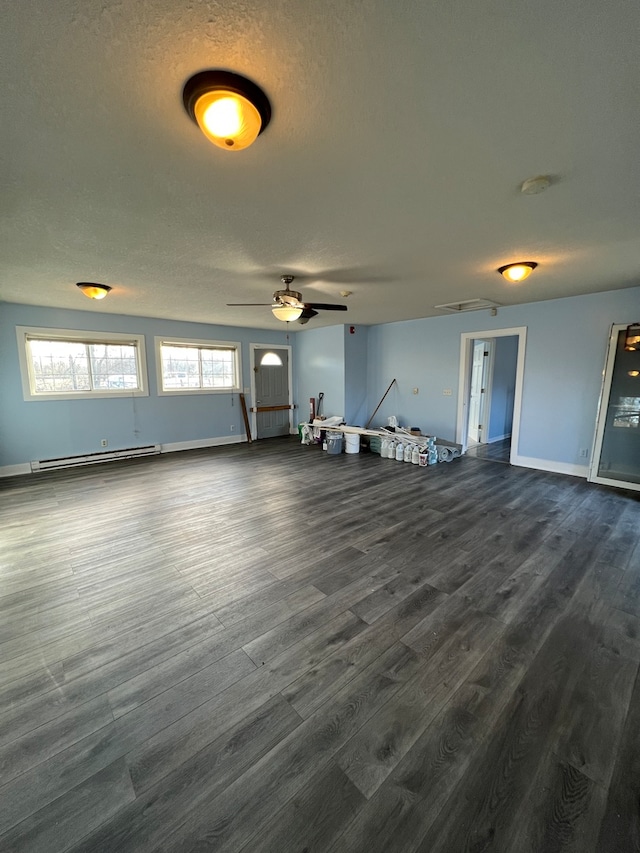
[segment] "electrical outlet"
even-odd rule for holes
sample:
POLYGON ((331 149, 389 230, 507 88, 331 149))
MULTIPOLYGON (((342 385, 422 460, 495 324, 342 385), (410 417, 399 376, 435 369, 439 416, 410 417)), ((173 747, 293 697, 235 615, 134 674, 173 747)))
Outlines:
POLYGON ((230 431, 233 432, 234 432, 235 428, 235 425, 231 424, 233 425, 230 425, 230 431))
POLYGON ((100 443, 101 445, 101 447, 107 447, 108 445, 108 440, 106 439, 102 439, 100 443))
POLYGON ((589 452, 588 453, 588 448, 581 448, 579 451, 579 456, 582 458, 588 458, 589 452))
POLYGON ((442 392, 444 396, 452 396, 452 389, 443 389, 443 392, 442 392))
POLYGON ((413 388, 412 392, 414 395, 418 395, 419 391, 420 390, 416 387, 414 388, 413 388))

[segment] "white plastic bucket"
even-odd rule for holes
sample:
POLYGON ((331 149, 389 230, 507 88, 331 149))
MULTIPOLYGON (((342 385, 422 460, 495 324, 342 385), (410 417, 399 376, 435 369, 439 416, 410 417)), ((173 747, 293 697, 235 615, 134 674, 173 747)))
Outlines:
POLYGON ((355 454, 359 453, 360 445, 360 438, 359 434, 355 434, 345 433, 345 453, 350 454, 355 454))

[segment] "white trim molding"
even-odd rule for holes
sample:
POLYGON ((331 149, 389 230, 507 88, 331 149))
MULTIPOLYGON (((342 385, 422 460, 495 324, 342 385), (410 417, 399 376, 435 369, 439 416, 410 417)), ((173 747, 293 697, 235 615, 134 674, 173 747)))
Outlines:
POLYGON ((161 454, 187 450, 198 449, 219 446, 236 444, 246 442, 246 435, 242 434, 225 436, 162 444, 161 449, 161 454))
POLYGON ((536 458, 534 457, 516 456, 511 458, 510 463, 516 466, 579 477, 587 479, 589 469, 587 465, 580 465, 536 458))

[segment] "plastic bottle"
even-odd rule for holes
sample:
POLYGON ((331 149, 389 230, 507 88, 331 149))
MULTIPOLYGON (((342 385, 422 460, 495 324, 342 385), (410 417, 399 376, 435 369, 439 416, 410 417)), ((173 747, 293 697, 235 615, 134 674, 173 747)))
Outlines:
POLYGON ((404 461, 410 463, 411 463, 412 459, 413 445, 411 444, 407 444, 404 449, 404 461))
POLYGON ((396 455, 396 442, 391 438, 388 445, 388 454, 386 458, 395 459, 396 455))
POLYGON ((381 458, 388 458, 389 439, 383 438, 381 442, 381 449, 380 454, 381 458))
POLYGON ((417 465, 419 464, 419 450, 417 445, 414 445, 413 447, 411 460, 412 464, 417 465))
POLYGON ((402 441, 399 441, 396 446, 395 457, 396 461, 403 461, 404 457, 404 446, 402 441))

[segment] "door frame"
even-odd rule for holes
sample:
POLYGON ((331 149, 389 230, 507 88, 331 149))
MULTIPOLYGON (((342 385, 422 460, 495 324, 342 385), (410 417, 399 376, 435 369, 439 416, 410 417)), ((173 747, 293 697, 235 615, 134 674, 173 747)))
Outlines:
POLYGON ((603 443, 611 389, 611 383, 617 352, 617 344, 619 333, 624 329, 628 328, 629 323, 622 324, 612 324, 609 337, 607 352, 603 374, 596 418, 595 430, 592 454, 587 478, 589 482, 631 490, 640 491, 640 484, 631 483, 627 481, 615 480, 603 477, 597 475, 603 443))
MULTIPOLYGON (((250 355, 250 387, 251 403, 249 407, 251 409, 255 408, 256 391, 255 386, 255 356, 256 350, 264 349, 273 350, 283 350, 287 352, 289 402, 289 406, 293 407, 292 387, 293 382, 292 377, 292 345, 277 344, 249 343, 250 355)), ((253 440, 257 440, 257 414, 251 410, 250 415, 251 434, 253 440)), ((293 428, 293 408, 289 409, 289 433, 292 434, 298 431, 293 428)))
POLYGON ((517 464, 519 444, 524 373, 527 327, 513 327, 513 328, 482 330, 461 333, 460 347, 456 440, 462 447, 462 452, 466 453, 468 442, 468 421, 470 390, 472 346, 472 341, 493 338, 514 336, 518 338, 518 348, 516 366, 516 375, 514 397, 512 431, 510 454, 510 464, 517 464))

